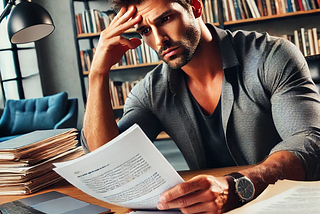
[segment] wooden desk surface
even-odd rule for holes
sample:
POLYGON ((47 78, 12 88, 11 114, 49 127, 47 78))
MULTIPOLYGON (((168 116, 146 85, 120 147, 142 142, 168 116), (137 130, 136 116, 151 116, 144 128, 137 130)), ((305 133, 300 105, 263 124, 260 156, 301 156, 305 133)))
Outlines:
MULTIPOLYGON (((94 198, 90 196, 68 183, 67 181, 63 180, 53 185, 38 192, 28 195, 20 196, 0 196, 0 204, 5 203, 39 194, 51 191, 57 191, 65 194, 77 199, 93 204, 108 208, 110 208, 112 212, 122 214, 130 212, 130 209, 112 205, 94 198)), ((247 168, 250 166, 243 166, 239 167, 231 167, 215 169, 198 170, 182 171, 178 173, 185 179, 183 180, 188 180, 196 175, 203 174, 209 174, 215 176, 222 176, 231 172, 237 171, 241 169, 247 168)))

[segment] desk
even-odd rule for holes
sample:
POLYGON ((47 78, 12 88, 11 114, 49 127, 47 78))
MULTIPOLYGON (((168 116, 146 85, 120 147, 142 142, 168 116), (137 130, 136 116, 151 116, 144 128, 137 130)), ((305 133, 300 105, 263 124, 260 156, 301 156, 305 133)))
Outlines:
MULTIPOLYGON (((18 196, 0 196, 0 204, 5 203, 39 194, 51 191, 57 191, 65 194, 77 199, 93 204, 108 208, 110 208, 112 212, 114 212, 118 214, 122 214, 130 212, 130 209, 117 206, 113 205, 107 203, 94 198, 84 193, 64 180, 55 184, 36 193, 30 195, 18 196)), ((209 174, 215 176, 222 176, 231 172, 238 171, 242 169, 248 168, 250 166, 242 166, 240 167, 232 167, 213 169, 197 170, 182 171, 178 173, 185 179, 183 180, 188 180, 196 175, 203 174, 209 174)))

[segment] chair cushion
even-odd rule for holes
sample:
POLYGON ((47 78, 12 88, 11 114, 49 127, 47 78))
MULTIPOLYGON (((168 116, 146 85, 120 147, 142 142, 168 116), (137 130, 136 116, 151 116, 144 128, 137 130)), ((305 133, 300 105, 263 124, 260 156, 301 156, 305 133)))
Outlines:
POLYGON ((67 103, 68 97, 66 92, 62 92, 57 94, 40 98, 35 99, 13 100, 8 100, 6 108, 10 108, 10 114, 12 127, 10 135, 21 134, 36 130, 45 129, 52 129, 57 122, 61 120, 66 113, 67 103))

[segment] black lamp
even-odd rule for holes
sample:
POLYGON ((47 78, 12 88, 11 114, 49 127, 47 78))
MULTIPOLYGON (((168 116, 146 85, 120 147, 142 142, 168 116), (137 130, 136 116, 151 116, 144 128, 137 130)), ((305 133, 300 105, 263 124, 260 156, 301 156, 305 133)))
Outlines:
POLYGON ((0 21, 11 12, 9 19, 7 24, 9 37, 11 42, 15 44, 25 43, 32 42, 39 40, 51 34, 55 28, 52 19, 50 15, 43 7, 38 4, 24 0, 9 0, 3 12, 0 16, 0 21), (12 6, 13 7, 12 12, 11 10, 12 6), (16 4, 15 8, 13 6, 16 4))

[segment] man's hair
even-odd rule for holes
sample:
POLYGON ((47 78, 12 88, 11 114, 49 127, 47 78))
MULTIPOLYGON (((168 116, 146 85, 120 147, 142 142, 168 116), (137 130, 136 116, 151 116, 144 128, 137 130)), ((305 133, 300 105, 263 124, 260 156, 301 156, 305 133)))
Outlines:
MULTIPOLYGON (((142 3, 144 1, 148 1, 146 0, 111 0, 111 3, 112 7, 115 12, 119 12, 122 7, 129 7, 131 5, 138 5, 142 3)), ((176 2, 183 6, 186 9, 188 9, 188 7, 191 3, 192 0, 170 0, 168 1, 176 2)))

